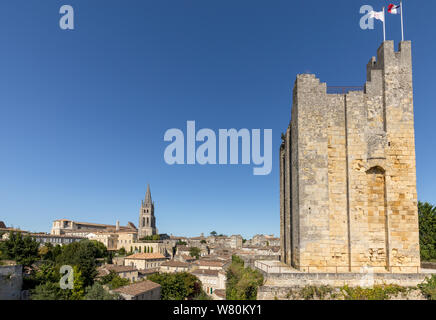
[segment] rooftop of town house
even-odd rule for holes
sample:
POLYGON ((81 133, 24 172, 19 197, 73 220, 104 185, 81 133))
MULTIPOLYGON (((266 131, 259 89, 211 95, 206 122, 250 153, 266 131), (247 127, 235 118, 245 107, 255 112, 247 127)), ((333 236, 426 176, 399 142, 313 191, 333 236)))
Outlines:
POLYGON ((130 259, 145 260, 162 259, 166 259, 166 257, 160 253, 136 253, 125 257, 125 259, 130 259))
POLYGON ((135 268, 130 266, 123 266, 111 264, 107 264, 98 268, 98 276, 101 277, 107 275, 112 271, 116 273, 128 272, 132 272, 139 271, 135 268))
POLYGON ((200 276, 218 276, 219 272, 218 270, 201 269, 198 269, 191 271, 192 274, 200 276))
POLYGON ((139 270, 138 269, 138 274, 142 275, 140 276, 145 276, 149 275, 160 272, 158 268, 149 268, 151 269, 139 270))
POLYGON ((160 284, 147 280, 143 280, 143 281, 138 282, 118 288, 112 291, 128 295, 135 296, 142 294, 154 289, 161 287, 160 284))
POLYGON ((189 267, 190 265, 190 264, 185 262, 173 260, 169 260, 161 264, 161 266, 172 267, 189 267))
POLYGON ((221 267, 227 264, 228 263, 227 261, 219 260, 208 260, 202 259, 195 262, 195 263, 200 266, 206 266, 217 267, 221 267))

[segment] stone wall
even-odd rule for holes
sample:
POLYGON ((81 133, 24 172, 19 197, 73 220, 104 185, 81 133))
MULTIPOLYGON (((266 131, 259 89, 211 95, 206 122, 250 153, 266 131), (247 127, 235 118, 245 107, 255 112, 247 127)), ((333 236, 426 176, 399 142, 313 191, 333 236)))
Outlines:
POLYGON ((0 300, 21 300, 21 292, 23 279, 22 272, 22 265, 7 265, 5 266, 0 266, 0 300))
POLYGON ((288 273, 264 274, 267 280, 267 284, 258 288, 257 300, 271 300, 276 298, 285 298, 291 289, 300 288, 307 286, 329 286, 339 288, 347 285, 351 287, 371 287, 374 285, 387 285, 392 284, 407 287, 414 287, 423 282, 430 274, 415 273, 411 274, 399 273, 376 273, 372 274, 366 273, 288 273))
POLYGON ((350 91, 344 94, 327 94, 326 85, 310 74, 298 75, 294 86, 291 122, 284 135, 280 151, 280 202, 282 261, 302 271, 339 272, 359 272, 362 266, 371 266, 375 272, 418 272, 420 264, 416 182, 411 47, 410 41, 400 42, 399 51, 394 51, 393 41, 385 41, 378 50, 377 58, 373 57, 367 65, 367 80, 364 91, 350 91))

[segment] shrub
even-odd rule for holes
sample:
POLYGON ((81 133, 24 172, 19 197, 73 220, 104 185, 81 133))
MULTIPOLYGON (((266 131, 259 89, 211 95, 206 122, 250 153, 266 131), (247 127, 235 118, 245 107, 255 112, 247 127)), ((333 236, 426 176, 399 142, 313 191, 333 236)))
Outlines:
POLYGON ((432 300, 436 300, 436 275, 432 275, 431 277, 427 278, 426 279, 423 283, 418 285, 418 287, 423 295, 428 299, 432 300))
POLYGON ((356 287, 352 287, 346 286, 342 287, 342 291, 345 299, 348 300, 386 300, 393 296, 403 292, 407 291, 407 288, 396 285, 375 285, 374 287, 368 288, 356 287))

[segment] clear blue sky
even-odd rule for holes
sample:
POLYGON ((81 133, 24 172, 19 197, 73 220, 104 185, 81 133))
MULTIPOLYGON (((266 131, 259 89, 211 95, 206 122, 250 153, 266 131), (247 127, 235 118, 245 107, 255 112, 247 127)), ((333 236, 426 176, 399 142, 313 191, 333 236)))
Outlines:
MULTIPOLYGON (((279 234, 279 201, 278 152, 281 132, 285 130, 290 119, 292 85, 297 73, 312 72, 329 85, 363 85, 366 75, 365 66, 382 41, 381 22, 375 21, 376 30, 364 31, 359 28, 359 6, 371 3, 377 10, 389 2, 381 0, 364 1, 214 0, 91 0, 40 1, 2 0, 0 7, 0 221, 32 231, 49 231, 53 219, 62 218, 101 223, 137 222, 140 202, 149 182, 156 205, 157 226, 162 234, 195 235, 212 231, 229 234, 240 233, 246 237, 258 233, 279 234), (162 157, 167 143, 162 140, 168 128, 185 128, 187 120, 196 120, 197 127, 218 128, 273 129, 273 170, 269 176, 252 176, 252 166, 168 166, 162 157), (59 9, 62 4, 71 4, 75 10, 75 31, 64 31, 59 28, 59 9)), ((434 121, 436 114, 434 17, 436 1, 405 0, 406 39, 413 41, 416 144, 419 200, 436 203, 434 162, 436 157, 434 121)), ((400 40, 399 16, 387 16, 387 39, 400 40)))

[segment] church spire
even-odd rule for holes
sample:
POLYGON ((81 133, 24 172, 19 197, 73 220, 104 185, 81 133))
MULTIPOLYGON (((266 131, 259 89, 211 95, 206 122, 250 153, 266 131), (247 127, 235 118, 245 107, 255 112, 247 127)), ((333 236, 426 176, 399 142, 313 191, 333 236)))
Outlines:
POLYGON ((145 197, 145 204, 152 204, 151 194, 150 190, 150 186, 151 185, 147 184, 147 189, 145 197))

